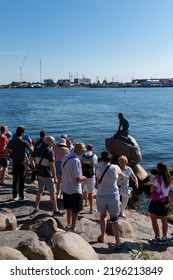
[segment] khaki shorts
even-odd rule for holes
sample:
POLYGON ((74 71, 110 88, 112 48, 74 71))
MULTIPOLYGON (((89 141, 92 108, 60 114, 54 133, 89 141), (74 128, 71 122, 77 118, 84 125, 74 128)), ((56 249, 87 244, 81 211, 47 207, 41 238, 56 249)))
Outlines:
POLYGON ((38 190, 42 190, 43 191, 46 186, 46 189, 50 192, 55 192, 56 190, 54 183, 52 178, 48 177, 44 177, 38 176, 38 190))

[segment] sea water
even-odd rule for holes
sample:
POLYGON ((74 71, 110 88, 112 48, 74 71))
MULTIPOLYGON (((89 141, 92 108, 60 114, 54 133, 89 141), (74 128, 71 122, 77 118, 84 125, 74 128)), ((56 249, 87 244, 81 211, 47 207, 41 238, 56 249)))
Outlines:
POLYGON ((123 112, 130 124, 129 133, 138 142, 142 155, 142 161, 140 164, 148 171, 162 161, 168 165, 173 167, 173 143, 172 139, 173 133, 173 127, 172 123, 173 117, 173 88, 99 88, 95 89, 85 88, 56 88, 34 89, 0 89, 0 98, 1 102, 0 117, 0 124, 4 124, 8 125, 10 131, 14 133, 18 125, 24 125, 27 131, 34 140, 38 139, 40 130, 46 130, 48 134, 54 136, 57 142, 62 133, 66 134, 76 142, 81 141, 86 144, 93 143, 95 153, 99 155, 105 148, 105 138, 111 137, 118 129, 119 121, 117 116, 119 112, 123 112))

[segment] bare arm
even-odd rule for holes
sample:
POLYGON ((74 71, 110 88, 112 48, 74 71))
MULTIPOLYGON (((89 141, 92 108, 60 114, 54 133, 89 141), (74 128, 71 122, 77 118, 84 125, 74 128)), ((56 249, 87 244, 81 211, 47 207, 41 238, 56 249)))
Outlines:
POLYGON ((56 171, 55 164, 54 162, 49 162, 50 170, 53 176, 55 184, 56 183, 57 183, 56 171))
POLYGON ((150 188, 150 192, 153 193, 156 189, 156 188, 153 184, 150 188))
POLYGON ((118 179, 123 180, 125 178, 124 174, 120 172, 119 174, 118 172, 118 179))
POLYGON ((131 176, 132 179, 135 183, 136 188, 140 187, 139 186, 138 184, 138 180, 134 173, 132 173, 131 176))
POLYGON ((31 157, 30 158, 30 163, 33 169, 35 168, 35 158, 31 157))
POLYGON ((74 179, 76 179, 76 182, 81 182, 86 180, 86 177, 84 176, 82 176, 74 179))

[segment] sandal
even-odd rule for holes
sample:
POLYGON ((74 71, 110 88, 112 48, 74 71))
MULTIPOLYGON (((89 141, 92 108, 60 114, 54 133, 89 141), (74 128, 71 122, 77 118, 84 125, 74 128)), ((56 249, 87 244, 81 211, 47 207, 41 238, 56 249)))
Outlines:
POLYGON ((123 244, 121 242, 119 245, 115 244, 115 249, 117 250, 118 249, 122 249, 123 248, 123 244))

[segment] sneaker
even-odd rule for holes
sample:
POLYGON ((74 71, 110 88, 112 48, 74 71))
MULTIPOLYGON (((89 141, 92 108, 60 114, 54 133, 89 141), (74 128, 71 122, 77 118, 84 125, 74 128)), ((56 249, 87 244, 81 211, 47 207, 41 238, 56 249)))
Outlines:
POLYGON ((74 230, 70 229, 69 231, 73 233, 79 234, 79 235, 83 233, 83 232, 76 229, 74 230))
POLYGON ((167 243, 167 237, 162 237, 162 244, 166 245, 167 243))
POLYGON ((67 225, 66 227, 65 225, 65 230, 68 231, 71 229, 71 225, 67 225))
POLYGON ((19 197, 13 197, 13 201, 18 201, 19 199, 19 197))
POLYGON ((32 213, 31 212, 30 216, 37 214, 39 211, 39 209, 34 209, 32 213))
POLYGON ((162 245, 163 243, 162 244, 162 239, 160 238, 156 237, 153 239, 151 239, 147 241, 151 244, 162 245))
POLYGON ((29 200, 25 197, 19 197, 18 200, 20 201, 24 201, 29 200))
POLYGON ((53 216, 62 216, 66 213, 64 211, 60 210, 56 211, 53 211, 53 216))
POLYGON ((120 213, 119 216, 119 217, 126 218, 126 215, 124 213, 120 213))
POLYGON ((94 210, 92 209, 90 209, 89 214, 93 214, 94 212, 94 210))

